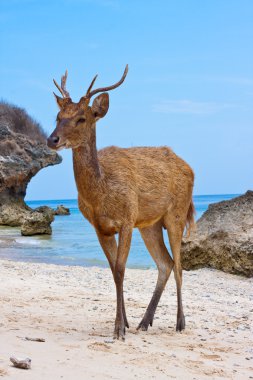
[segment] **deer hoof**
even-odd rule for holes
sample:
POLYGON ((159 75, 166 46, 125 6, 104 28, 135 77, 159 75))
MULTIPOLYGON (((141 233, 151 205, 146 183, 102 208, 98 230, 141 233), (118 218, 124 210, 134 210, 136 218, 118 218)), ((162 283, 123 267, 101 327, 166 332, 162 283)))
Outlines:
POLYGON ((114 334, 113 338, 119 340, 125 341, 125 324, 123 323, 118 323, 116 320, 115 325, 114 334))
POLYGON ((129 324, 126 316, 124 315, 123 319, 124 317, 124 323, 126 328, 129 328, 129 324))
POLYGON ((185 329, 185 318, 183 314, 182 316, 178 317, 177 320, 176 331, 180 331, 179 332, 185 329))
POLYGON ((127 319, 125 321, 125 327, 128 328, 129 328, 129 325, 127 319))
POLYGON ((137 328, 137 330, 147 331, 150 324, 151 327, 153 323, 153 319, 154 318, 150 319, 144 317, 140 323, 137 328))

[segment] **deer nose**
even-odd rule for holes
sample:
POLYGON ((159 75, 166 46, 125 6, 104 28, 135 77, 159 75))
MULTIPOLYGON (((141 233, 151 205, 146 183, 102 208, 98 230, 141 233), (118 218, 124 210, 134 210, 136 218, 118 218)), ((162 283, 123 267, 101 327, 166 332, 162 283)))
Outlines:
POLYGON ((57 136, 55 136, 51 138, 53 143, 56 144, 58 143, 60 138, 57 136))
POLYGON ((47 143, 48 147, 51 148, 55 148, 58 143, 60 139, 58 136, 50 136, 49 138, 48 136, 47 143))

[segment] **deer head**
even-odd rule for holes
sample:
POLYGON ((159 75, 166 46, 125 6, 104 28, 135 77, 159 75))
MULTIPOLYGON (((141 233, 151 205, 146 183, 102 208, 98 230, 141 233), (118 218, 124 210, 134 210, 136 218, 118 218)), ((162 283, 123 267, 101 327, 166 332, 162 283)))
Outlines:
POLYGON ((91 134, 95 127, 96 121, 105 116, 109 108, 109 94, 104 91, 109 91, 116 88, 122 84, 128 72, 128 65, 126 65, 125 70, 121 79, 113 85, 92 90, 94 84, 97 77, 97 74, 92 81, 85 95, 80 99, 78 103, 74 103, 66 89, 67 70, 61 79, 61 85, 60 87, 54 79, 54 83, 60 92, 62 97, 59 96, 54 93, 58 105, 60 110, 56 120, 57 124, 55 129, 51 135, 47 138, 47 144, 51 149, 58 150, 65 148, 76 148, 88 141, 91 134), (93 100, 91 107, 89 104, 92 97, 98 93, 102 93, 93 100))

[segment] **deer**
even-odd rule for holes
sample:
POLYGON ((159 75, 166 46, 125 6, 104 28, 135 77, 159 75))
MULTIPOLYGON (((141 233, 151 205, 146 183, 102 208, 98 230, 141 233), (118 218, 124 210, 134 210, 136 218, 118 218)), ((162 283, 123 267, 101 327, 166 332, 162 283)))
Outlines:
POLYGON ((54 83, 62 96, 54 95, 59 108, 56 120, 56 127, 47 140, 48 147, 57 151, 64 148, 72 149, 74 175, 78 193, 78 206, 81 212, 94 228, 103 251, 108 261, 116 287, 116 314, 113 338, 125 340, 126 328, 129 328, 124 301, 123 286, 126 264, 130 248, 133 229, 138 228, 146 247, 156 264, 158 271, 158 276, 154 292, 143 317, 136 329, 146 331, 152 325, 156 309, 166 284, 173 268, 177 291, 177 314, 176 331, 182 331, 185 327, 185 320, 182 299, 182 269, 180 257, 180 251, 182 238, 185 230, 189 234, 194 225, 194 206, 192 198, 194 179, 194 173, 190 166, 167 146, 157 147, 140 147, 122 148, 114 146, 109 146, 98 151, 96 144, 96 122, 107 114, 109 107, 109 96, 108 92, 120 86, 124 81, 128 72, 127 64, 123 74, 118 82, 110 86, 92 89, 96 80, 97 74, 93 79, 85 95, 81 97, 78 103, 73 102, 66 88, 67 70, 61 79, 61 87, 54 79, 54 83), (167 229, 173 259, 165 244, 163 236, 163 229, 167 229), (90 105, 91 98, 98 94, 90 105), (115 237, 118 233, 118 243, 115 237))

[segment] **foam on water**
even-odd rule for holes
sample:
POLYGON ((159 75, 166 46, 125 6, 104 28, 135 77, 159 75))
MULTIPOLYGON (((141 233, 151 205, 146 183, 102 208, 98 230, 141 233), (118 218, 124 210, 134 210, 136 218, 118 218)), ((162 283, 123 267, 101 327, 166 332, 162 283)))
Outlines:
POLYGON ((14 240, 17 242, 15 243, 27 245, 32 245, 37 246, 41 244, 42 243, 38 240, 33 238, 27 237, 21 237, 14 240))

